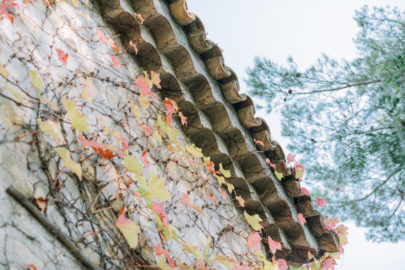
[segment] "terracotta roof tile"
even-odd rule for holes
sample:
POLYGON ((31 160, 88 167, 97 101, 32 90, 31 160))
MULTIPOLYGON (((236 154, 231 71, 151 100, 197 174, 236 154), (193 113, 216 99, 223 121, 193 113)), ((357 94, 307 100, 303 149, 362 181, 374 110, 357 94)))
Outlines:
POLYGON ((221 163, 233 173, 230 181, 235 187, 237 193, 246 200, 245 209, 250 214, 258 213, 263 220, 264 232, 282 244, 283 250, 276 255, 285 258, 293 264, 301 264, 307 260, 308 250, 317 255, 321 255, 325 251, 338 251, 338 243, 336 235, 324 228, 321 215, 312 208, 311 199, 300 191, 298 180, 288 171, 280 183, 274 175, 274 170, 264 161, 267 157, 280 168, 285 164, 285 156, 283 150, 276 141, 272 140, 269 127, 263 119, 255 117, 255 108, 252 100, 249 96, 239 93, 239 82, 234 72, 225 65, 221 50, 214 42, 207 40, 204 26, 198 17, 187 10, 186 0, 167 1, 157 0, 122 1, 99 0, 103 7, 105 20, 119 33, 124 45, 144 70, 152 70, 161 74, 161 93, 177 102, 184 115, 188 117, 188 125, 183 128, 185 133, 208 156, 217 164, 221 163), (300 211, 307 219, 307 225, 301 226, 297 216, 300 211), (133 11, 141 15, 145 21, 142 25, 133 15, 133 11), (129 44, 131 40, 136 42, 139 52, 135 53, 129 44), (262 142, 264 147, 254 143, 253 138, 262 142))

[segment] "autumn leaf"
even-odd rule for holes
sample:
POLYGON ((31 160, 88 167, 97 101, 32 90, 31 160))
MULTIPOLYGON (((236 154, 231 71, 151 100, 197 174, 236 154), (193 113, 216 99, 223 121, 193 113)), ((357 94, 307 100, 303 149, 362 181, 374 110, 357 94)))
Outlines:
POLYGON ((49 120, 45 122, 41 121, 41 119, 38 119, 39 124, 40 126, 40 130, 45 133, 52 137, 59 145, 63 139, 58 133, 55 129, 55 123, 50 121, 49 120))
POLYGON ((227 196, 226 192, 219 187, 217 188, 219 189, 217 189, 220 193, 224 200, 228 199, 227 198, 227 196))
POLYGON ((30 77, 32 82, 32 86, 41 91, 43 90, 42 81, 37 71, 33 70, 31 70, 29 71, 29 75, 30 77))
POLYGON ((306 222, 306 220, 302 213, 298 213, 298 217, 299 221, 300 222, 303 227, 306 222))
POLYGON ((324 261, 323 259, 322 266, 322 270, 335 270, 335 269, 334 265, 338 265, 337 264, 334 258, 330 257, 327 257, 324 261))
POLYGON ((136 157, 130 156, 129 155, 124 158, 124 164, 127 170, 137 175, 142 175, 143 173, 143 169, 142 164, 138 161, 136 157))
POLYGON ((320 198, 317 198, 316 203, 317 205, 321 207, 325 206, 326 203, 324 199, 320 198))
POLYGON ((183 125, 187 125, 187 118, 188 117, 184 116, 182 112, 179 112, 178 115, 180 118, 182 126, 183 125))
POLYGON ((35 265, 31 264, 27 264, 26 266, 32 268, 32 270, 37 270, 37 267, 35 265))
POLYGON ((260 146, 264 147, 264 143, 262 141, 258 140, 257 141, 254 137, 253 139, 256 146, 257 144, 262 145, 260 146))
POLYGON ((149 106, 150 104, 148 97, 144 94, 142 92, 138 98, 138 102, 145 111, 149 106))
POLYGON ((160 219, 160 222, 161 220, 163 226, 167 228, 169 224, 168 223, 168 219, 167 215, 165 211, 164 205, 161 203, 152 202, 152 209, 155 213, 160 219))
POLYGON ((125 217, 125 213, 127 212, 127 208, 123 207, 120 211, 115 225, 121 232, 124 236, 129 246, 134 249, 138 244, 138 235, 141 231, 139 227, 136 223, 129 219, 125 217))
POLYGON ((241 207, 244 207, 245 205, 245 200, 240 196, 236 196, 235 198, 238 202, 241 207))
POLYGON ((210 193, 207 194, 208 196, 211 200, 212 201, 216 204, 218 204, 218 201, 216 200, 214 195, 210 193))
POLYGON ((276 164, 272 163, 271 163, 270 159, 266 158, 266 163, 268 163, 275 171, 276 167, 276 164))
POLYGON ((45 215, 46 211, 48 205, 48 201, 45 197, 44 199, 41 195, 41 197, 34 198, 33 202, 36 207, 43 213, 44 213, 45 215))
POLYGON ((59 61, 61 61, 66 67, 67 63, 68 53, 64 52, 63 50, 57 49, 56 50, 58 57, 59 61))
POLYGON ((150 96, 156 100, 157 99, 156 95, 152 92, 150 86, 149 86, 147 81, 144 77, 140 76, 134 81, 136 82, 136 86, 140 88, 141 94, 142 94, 146 96, 150 96))
POLYGON ((287 159, 287 161, 291 163, 296 161, 295 160, 296 155, 288 154, 287 159))
POLYGON ((222 175, 227 178, 231 177, 231 173, 230 170, 225 170, 222 165, 222 163, 220 163, 219 166, 219 173, 220 171, 222 175))
POLYGON ((280 172, 276 170, 274 171, 276 178, 280 181, 281 181, 283 177, 283 174, 280 172))
POLYGON ((310 195, 308 190, 306 188, 302 187, 301 186, 301 190, 305 195, 309 196, 310 195))
POLYGON ((129 44, 132 48, 133 46, 133 48, 135 52, 136 55, 138 53, 138 49, 135 43, 132 42, 132 40, 130 40, 129 44))
POLYGON ((302 178, 305 170, 303 165, 299 163, 297 163, 294 165, 295 171, 295 176, 297 179, 302 178))
POLYGON ((154 251, 157 256, 164 255, 168 261, 169 262, 169 266, 173 267, 174 265, 175 267, 175 262, 170 256, 168 251, 162 248, 161 243, 159 243, 154 247, 154 251))
POLYGON ((144 19, 143 19, 142 15, 134 12, 134 16, 138 18, 140 20, 140 24, 143 24, 144 23, 144 19))
POLYGON ((278 259, 277 262, 278 266, 278 270, 288 270, 288 266, 286 260, 282 259, 278 259))
POLYGON ((160 81, 161 83, 160 74, 158 73, 153 72, 155 71, 151 71, 151 79, 150 79, 154 86, 155 85, 158 89, 162 89, 161 88, 160 81))
POLYGON ((182 193, 182 201, 185 205, 186 204, 187 207, 191 209, 193 208, 190 202, 190 200, 188 196, 184 193, 182 193))
POLYGON ((103 43, 108 44, 109 40, 105 35, 103 31, 101 29, 97 28, 98 37, 102 40, 103 43))
POLYGON ((253 229, 257 231, 260 230, 261 225, 260 225, 259 221, 260 223, 262 220, 259 216, 258 214, 253 215, 249 215, 245 210, 244 212, 244 216, 248 223, 250 224, 253 229))
POLYGON ((247 240, 247 245, 250 251, 252 252, 252 250, 261 250, 261 237, 259 233, 258 232, 254 232, 250 234, 247 240))
POLYGON ((268 243, 270 250, 273 255, 275 255, 275 254, 277 250, 282 250, 281 245, 281 243, 277 241, 272 240, 272 239, 269 235, 268 237, 268 243))
POLYGON ((142 128, 146 135, 149 135, 147 136, 151 135, 153 131, 152 128, 150 128, 147 124, 142 122, 141 124, 140 122, 139 126, 142 128))
POLYGON ((66 149, 62 148, 55 148, 55 150, 59 155, 63 161, 65 167, 69 169, 73 172, 78 176, 81 181, 82 179, 82 169, 80 164, 75 162, 71 159, 70 151, 66 149))
POLYGON ((106 146, 95 141, 92 141, 84 139, 80 134, 78 137, 78 140, 82 142, 85 146, 88 146, 92 148, 102 157, 106 159, 110 159, 114 157, 115 156, 112 151, 106 148, 106 146))
POLYGON ((141 158, 142 161, 145 166, 146 170, 147 170, 149 166, 149 162, 146 153, 147 155, 147 150, 144 150, 142 155, 141 158))
POLYGON ((111 56, 112 62, 113 62, 113 66, 119 70, 120 72, 121 70, 121 65, 116 56, 111 56))
POLYGON ((75 8, 79 7, 78 6, 78 2, 80 1, 76 0, 71 0, 72 3, 75 8))
POLYGON ((154 172, 151 172, 150 177, 149 175, 148 189, 149 193, 157 199, 162 201, 166 201, 171 199, 171 195, 169 191, 166 189, 164 180, 163 179, 158 177, 154 172))
POLYGON ((70 120, 72 124, 72 127, 81 132, 85 132, 89 130, 89 126, 87 123, 87 117, 76 109, 74 103, 64 98, 62 101, 68 113, 70 120))

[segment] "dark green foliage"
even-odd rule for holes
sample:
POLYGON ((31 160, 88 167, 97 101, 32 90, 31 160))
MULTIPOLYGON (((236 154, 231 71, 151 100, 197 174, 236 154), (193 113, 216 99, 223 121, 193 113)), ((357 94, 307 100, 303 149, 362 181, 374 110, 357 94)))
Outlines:
POLYGON ((355 19, 361 29, 355 41, 359 52, 359 57, 352 61, 339 62, 322 55, 316 64, 301 72, 292 58, 288 59, 288 66, 280 66, 265 58, 257 58, 254 67, 248 70, 249 77, 247 81, 251 94, 265 101, 267 112, 279 108, 282 115, 283 134, 290 139, 289 151, 304 156, 302 162, 306 168, 306 178, 315 193, 323 196, 328 203, 324 211, 331 215, 353 220, 359 225, 369 228, 368 238, 378 241, 396 241, 405 239, 405 58, 405 12, 396 9, 364 7, 356 13, 355 19))

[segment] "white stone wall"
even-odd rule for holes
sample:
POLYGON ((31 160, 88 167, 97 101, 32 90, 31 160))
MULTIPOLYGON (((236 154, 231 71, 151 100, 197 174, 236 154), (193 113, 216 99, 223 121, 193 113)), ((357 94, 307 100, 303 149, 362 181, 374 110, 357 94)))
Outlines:
MULTIPOLYGON (((30 199, 42 197, 48 201, 46 216, 73 240, 92 261, 103 269, 119 269, 125 265, 139 266, 139 256, 149 265, 156 263, 153 248, 162 241, 152 214, 144 200, 136 197, 132 191, 138 190, 139 182, 128 183, 121 157, 105 160, 77 141, 77 132, 72 127, 61 100, 66 98, 74 102, 77 109, 87 116, 90 129, 86 134, 88 138, 108 144, 119 145, 108 132, 103 131, 101 117, 106 127, 128 140, 130 154, 140 159, 146 149, 150 167, 143 169, 146 179, 153 171, 163 178, 173 198, 164 204, 169 220, 181 240, 197 246, 202 253, 212 239, 213 243, 208 254, 226 255, 243 263, 249 260, 246 243, 250 230, 243 219, 243 215, 232 202, 229 196, 225 199, 220 195, 216 181, 198 157, 194 159, 194 164, 190 163, 191 155, 185 151, 179 151, 180 146, 191 143, 180 132, 178 138, 161 142, 151 136, 147 136, 139 124, 145 123, 153 127, 158 113, 164 113, 163 106, 154 103, 137 118, 130 110, 130 100, 137 107, 139 90, 135 85, 135 78, 141 76, 142 72, 133 59, 122 48, 115 52, 111 46, 112 42, 103 43, 98 33, 99 29, 109 38, 115 35, 104 23, 96 8, 84 1, 76 7, 70 2, 58 1, 50 7, 43 1, 33 1, 28 5, 16 0, 20 8, 9 8, 9 12, 14 15, 14 25, 6 18, 0 20, 0 211, 0 269, 26 269, 30 263, 40 269, 85 269, 60 242, 11 197, 5 191, 10 184, 30 199), (132 251, 114 225, 119 211, 124 205, 128 207, 132 218, 141 228, 138 248, 132 251), (83 176, 81 181, 71 170, 65 168, 53 147, 62 147, 70 150, 74 161, 81 161, 83 176), (54 138, 39 130, 39 120, 52 122, 57 134, 54 138), (204 216, 182 203, 182 193, 188 194, 192 202, 203 211, 204 216), (33 80, 29 74, 30 69, 40 77, 42 89, 33 86, 33 80), (58 57, 56 48, 68 53, 66 67, 58 57), (113 57, 117 57, 121 65, 120 69, 113 65, 113 57), (219 204, 214 203, 206 194, 213 194, 219 204)), ((163 246, 177 262, 193 265, 195 258, 174 240, 164 241, 163 246)), ((222 265, 213 263, 216 269, 227 269, 222 265)), ((118 38, 112 38, 120 47, 118 38)), ((175 122, 178 131, 180 123, 175 122)))

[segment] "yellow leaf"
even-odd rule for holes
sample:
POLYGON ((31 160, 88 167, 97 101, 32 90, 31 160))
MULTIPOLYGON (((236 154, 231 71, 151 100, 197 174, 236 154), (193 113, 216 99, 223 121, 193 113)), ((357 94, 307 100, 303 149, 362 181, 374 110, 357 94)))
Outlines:
POLYGON ((140 120, 141 116, 141 110, 140 110, 138 105, 135 104, 131 101, 130 100, 131 110, 133 114, 136 118, 138 120, 140 120))
POLYGON ((193 156, 198 158, 202 158, 203 156, 201 149, 197 147, 193 144, 194 145, 186 145, 186 151, 192 155, 193 156))
POLYGON ((5 89, 11 93, 19 103, 22 103, 23 102, 23 98, 13 89, 6 86, 5 89))
POLYGON ((267 260, 266 261, 265 259, 264 264, 263 270, 278 270, 278 266, 277 265, 272 263, 267 260))
POLYGON ((236 199, 239 203, 241 207, 244 207, 245 203, 245 201, 241 196, 237 196, 235 197, 236 199))
POLYGON ((219 185, 226 184, 225 178, 224 177, 219 175, 213 174, 214 176, 218 181, 218 183, 219 185))
POLYGON ((166 201, 171 199, 171 195, 169 191, 166 189, 165 184, 163 179, 158 177, 154 172, 151 172, 150 177, 149 175, 148 189, 149 193, 157 199, 162 201, 166 201))
POLYGON ((47 98, 40 97, 40 101, 45 103, 51 106, 55 111, 59 111, 59 110, 58 106, 54 103, 52 102, 47 98))
POLYGON ((75 8, 79 7, 78 6, 78 0, 71 0, 72 3, 75 8))
POLYGON ((42 122, 41 119, 38 119, 38 121, 40 125, 40 130, 45 133, 52 137, 59 145, 61 141, 62 141, 62 139, 59 134, 55 131, 54 125, 55 124, 50 121, 42 122))
POLYGON ((147 95, 146 95, 142 93, 141 93, 138 99, 138 101, 142 108, 145 110, 149 107, 150 103, 147 95))
POLYGON ((69 169, 73 172, 78 176, 81 181, 82 179, 82 172, 81 165, 78 163, 74 162, 71 158, 70 151, 66 149, 62 148, 55 148, 55 150, 59 155, 63 161, 64 162, 64 166, 69 169))
POLYGON ((247 221, 251 226, 254 230, 258 231, 260 228, 260 224, 258 223, 262 221, 258 214, 253 215, 249 215, 245 210, 244 213, 245 218, 247 221))
POLYGON ((227 258, 227 257, 214 254, 214 259, 219 262, 225 266, 230 269, 233 269, 234 267, 234 260, 232 259, 227 258))
POLYGON ((76 109, 74 103, 64 98, 62 101, 67 111, 72 124, 72 127, 81 132, 85 132, 88 131, 89 127, 87 123, 87 117, 76 109))
POLYGON ((234 189, 234 185, 227 182, 226 181, 226 185, 229 193, 233 193, 232 192, 234 189))
POLYGON ((125 217, 126 209, 126 207, 124 207, 120 210, 118 218, 115 224, 124 236, 130 248, 136 248, 136 247, 138 243, 138 234, 141 232, 139 227, 136 223, 129 219, 125 217))
POLYGON ((6 78, 7 80, 8 76, 8 72, 5 67, 1 66, 0 67, 0 74, 6 78))
POLYGON ((228 178, 231 177, 231 173, 230 170, 225 170, 222 165, 222 163, 219 164, 220 168, 219 170, 224 176, 224 177, 228 178))
POLYGON ((193 246, 193 245, 188 242, 183 242, 181 244, 185 250, 192 254, 197 258, 199 259, 203 259, 203 255, 199 249, 198 245, 193 246))
POLYGON ((135 157, 131 156, 126 156, 124 159, 124 163, 127 170, 138 175, 142 175, 143 173, 143 167, 141 163, 135 157))
POLYGON ((41 91, 43 90, 42 85, 42 81, 37 71, 33 70, 31 70, 29 71, 29 75, 30 77, 32 82, 32 86, 41 91))
POLYGON ((170 266, 166 263, 166 259, 165 259, 164 255, 160 255, 158 258, 158 262, 157 263, 160 269, 165 270, 171 270, 170 266))
POLYGON ((98 93, 97 89, 92 79, 88 78, 85 82, 82 83, 82 87, 81 98, 85 99, 87 101, 91 104, 93 100, 93 97, 97 95, 98 93))

